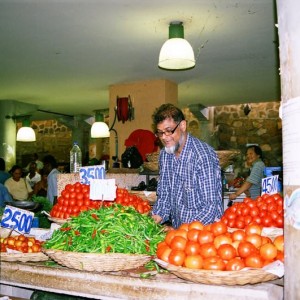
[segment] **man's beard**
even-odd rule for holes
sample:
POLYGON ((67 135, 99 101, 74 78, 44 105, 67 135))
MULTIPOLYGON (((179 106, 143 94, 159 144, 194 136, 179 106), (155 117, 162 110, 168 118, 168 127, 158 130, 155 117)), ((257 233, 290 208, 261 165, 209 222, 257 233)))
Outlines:
POLYGON ((182 144, 183 146, 184 136, 182 133, 179 140, 175 145, 169 147, 165 147, 165 151, 169 154, 175 154, 179 149, 182 144))

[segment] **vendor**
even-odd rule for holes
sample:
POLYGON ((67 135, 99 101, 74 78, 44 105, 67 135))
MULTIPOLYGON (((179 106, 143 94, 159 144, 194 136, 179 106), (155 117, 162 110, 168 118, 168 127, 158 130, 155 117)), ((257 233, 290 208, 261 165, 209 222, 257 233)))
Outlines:
POLYGON ((156 135, 165 147, 160 152, 159 161, 160 173, 157 190, 157 200, 153 207, 152 218, 158 223, 171 222, 172 228, 177 228, 184 223, 189 223, 195 220, 199 221, 206 225, 214 222, 223 216, 221 171, 218 157, 214 149, 204 142, 191 135, 187 132, 187 124, 183 112, 178 108, 171 104, 164 104, 155 111, 153 118, 154 124, 156 127, 156 135))
POLYGON ((260 147, 256 145, 247 146, 246 157, 247 164, 250 168, 250 174, 240 188, 236 192, 229 195, 229 200, 234 200, 243 193, 250 196, 251 199, 255 199, 261 195, 261 188, 262 180, 264 177, 264 173, 265 165, 262 160, 263 156, 262 151, 260 147))

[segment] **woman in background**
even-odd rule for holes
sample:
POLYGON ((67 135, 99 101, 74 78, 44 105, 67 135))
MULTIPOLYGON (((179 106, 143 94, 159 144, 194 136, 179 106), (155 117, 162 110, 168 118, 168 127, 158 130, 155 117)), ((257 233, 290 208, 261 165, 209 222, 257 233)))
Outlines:
POLYGON ((229 200, 234 200, 241 194, 245 192, 250 198, 254 200, 261 195, 261 190, 262 180, 264 177, 264 173, 265 165, 263 161, 262 162, 263 156, 262 151, 260 147, 256 145, 252 145, 247 147, 246 158, 247 164, 250 169, 250 175, 246 179, 242 186, 234 193, 229 195, 229 200))

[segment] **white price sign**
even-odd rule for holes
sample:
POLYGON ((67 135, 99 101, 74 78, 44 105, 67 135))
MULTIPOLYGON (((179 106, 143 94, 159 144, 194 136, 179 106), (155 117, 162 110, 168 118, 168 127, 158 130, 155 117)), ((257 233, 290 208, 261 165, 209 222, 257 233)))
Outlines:
POLYGON ((80 171, 80 182, 83 184, 90 184, 90 180, 95 179, 105 179, 105 165, 98 165, 94 166, 91 166, 81 167, 79 173, 80 171))
POLYGON ((271 194, 269 195, 276 194, 278 191, 278 175, 274 175, 274 176, 267 177, 262 179, 262 195, 265 194, 271 194))
POLYGON ((4 210, 3 215, 1 222, 1 226, 4 228, 14 229, 20 233, 29 233, 31 228, 33 219, 34 217, 34 213, 27 210, 25 210, 11 206, 7 205, 4 210))

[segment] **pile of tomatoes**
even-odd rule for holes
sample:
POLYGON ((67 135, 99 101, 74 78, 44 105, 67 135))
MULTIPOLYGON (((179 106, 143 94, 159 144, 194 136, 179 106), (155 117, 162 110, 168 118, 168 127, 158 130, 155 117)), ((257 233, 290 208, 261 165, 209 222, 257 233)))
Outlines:
POLYGON ((249 224, 254 223, 260 224, 264 227, 274 227, 283 228, 283 199, 280 194, 276 194, 272 195, 265 194, 258 197, 254 200, 250 198, 244 198, 243 202, 236 202, 230 207, 225 210, 224 214, 221 219, 228 227, 242 229, 249 224))
POLYGON ((25 253, 36 253, 41 251, 41 247, 43 243, 43 242, 38 240, 33 237, 26 237, 26 236, 22 234, 15 236, 11 236, 7 238, 1 238, 1 252, 7 252, 7 249, 10 249, 19 251, 25 253))
POLYGON ((104 207, 112 205, 114 203, 122 204, 124 206, 133 206, 138 212, 143 213, 148 213, 150 210, 150 206, 149 202, 144 200, 140 197, 129 193, 127 189, 117 188, 116 195, 116 199, 113 201, 90 200, 90 186, 85 184, 81 184, 80 182, 77 182, 73 184, 67 184, 59 197, 58 196, 57 202, 50 211, 50 215, 53 217, 63 219, 67 219, 72 216, 78 216, 80 212, 85 211, 91 209, 99 209, 100 207, 104 207))
POLYGON ((261 235, 263 227, 261 225, 252 223, 246 226, 245 229, 240 229, 230 232, 226 224, 221 221, 205 226, 200 221, 194 221, 188 224, 183 224, 177 229, 168 231, 165 240, 158 244, 156 254, 158 258, 175 266, 181 266, 192 269, 198 269, 228 271, 237 271, 246 267, 261 268, 276 260, 280 260, 283 262, 284 255, 283 251, 283 235, 278 236, 273 240, 266 236, 261 235))

